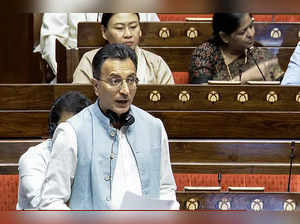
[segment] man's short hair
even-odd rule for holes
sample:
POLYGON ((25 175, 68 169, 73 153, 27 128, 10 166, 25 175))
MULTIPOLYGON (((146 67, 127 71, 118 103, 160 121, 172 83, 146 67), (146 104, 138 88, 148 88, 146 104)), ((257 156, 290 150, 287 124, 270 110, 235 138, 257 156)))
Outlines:
MULTIPOLYGON (((108 24, 108 23, 110 19, 113 15, 118 14, 116 13, 103 13, 101 21, 101 23, 106 29, 108 24)), ((134 13, 137 14, 138 18, 139 22, 140 20, 140 18, 139 13, 134 13)))
POLYGON ((113 43, 115 44, 108 44, 106 45, 97 52, 93 59, 92 63, 93 77, 98 80, 100 79, 102 66, 106 59, 117 59, 124 60, 129 58, 133 63, 134 64, 136 69, 137 69, 137 56, 134 50, 132 49, 128 46, 124 44, 119 44, 113 43))
POLYGON ((67 112, 72 113, 75 115, 83 109, 91 104, 91 101, 85 96, 79 92, 77 91, 70 91, 56 99, 56 100, 52 106, 49 115, 48 127, 49 137, 52 138, 59 121, 63 112, 67 112))

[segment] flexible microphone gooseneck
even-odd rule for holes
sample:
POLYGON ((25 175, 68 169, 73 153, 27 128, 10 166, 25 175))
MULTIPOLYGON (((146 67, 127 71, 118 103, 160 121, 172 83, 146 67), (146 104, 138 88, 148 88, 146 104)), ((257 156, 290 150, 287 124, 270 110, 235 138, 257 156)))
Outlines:
POLYGON ((221 182, 222 176, 221 172, 218 172, 218 184, 221 188, 221 182))
POLYGON ((254 56, 253 57, 252 51, 254 50, 254 46, 250 46, 252 47, 248 48, 248 51, 251 57, 259 71, 264 81, 266 81, 266 79, 263 73, 257 63, 254 56))
POLYGON ((296 142, 292 141, 290 147, 291 147, 290 158, 290 165, 289 172, 288 183, 288 187, 287 192, 290 192, 290 185, 291 179, 292 169, 293 161, 295 157, 294 150, 295 152, 295 143, 296 142))

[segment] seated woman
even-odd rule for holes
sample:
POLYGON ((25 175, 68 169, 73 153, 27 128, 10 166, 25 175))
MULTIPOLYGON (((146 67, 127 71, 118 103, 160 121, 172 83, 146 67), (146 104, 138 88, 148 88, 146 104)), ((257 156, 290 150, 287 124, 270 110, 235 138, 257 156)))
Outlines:
MULTIPOLYGON (((101 24, 101 30, 102 36, 106 41, 108 43, 116 43, 128 45, 135 51, 138 59, 137 72, 137 76, 139 80, 139 84, 155 84, 159 85, 174 84, 172 73, 167 64, 162 58, 162 57, 139 47, 138 45, 142 36, 142 33, 140 25, 140 18, 138 13, 103 13, 101 24)), ((73 83, 80 84, 91 84, 91 78, 93 77, 92 66, 92 62, 93 58, 99 49, 95 49, 87 52, 83 55, 73 75, 73 83)))
POLYGON ((239 81, 242 83, 252 80, 276 80, 280 79, 283 73, 278 63, 278 59, 265 49, 258 48, 254 47, 255 42, 254 39, 255 31, 251 14, 247 13, 216 13, 213 17, 213 38, 196 48, 192 54, 191 65, 189 70, 190 82, 194 84, 206 83, 210 80, 239 81), (258 67, 260 68, 261 72, 259 71, 258 67), (255 62, 257 62, 257 67, 255 62))

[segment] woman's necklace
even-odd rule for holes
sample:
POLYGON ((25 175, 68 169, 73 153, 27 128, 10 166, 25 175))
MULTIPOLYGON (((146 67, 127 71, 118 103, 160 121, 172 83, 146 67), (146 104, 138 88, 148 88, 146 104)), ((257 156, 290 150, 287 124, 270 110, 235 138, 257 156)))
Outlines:
MULTIPOLYGON (((229 65, 232 61, 236 60, 235 59, 229 62, 228 61, 228 56, 227 58, 222 48, 220 48, 222 56, 223 56, 224 62, 226 66, 228 74, 229 74, 230 80, 233 80, 233 77, 230 71, 229 65)), ((247 53, 247 48, 245 51, 245 59, 244 63, 246 64, 248 60, 247 55, 248 51, 247 53)), ((241 80, 241 78, 242 74, 239 74, 240 82, 241 80)))
POLYGON ((228 74, 229 74, 230 80, 233 80, 233 77, 230 71, 229 64, 227 61, 227 57, 226 57, 222 48, 220 48, 222 56, 223 56, 224 62, 226 66, 228 74))

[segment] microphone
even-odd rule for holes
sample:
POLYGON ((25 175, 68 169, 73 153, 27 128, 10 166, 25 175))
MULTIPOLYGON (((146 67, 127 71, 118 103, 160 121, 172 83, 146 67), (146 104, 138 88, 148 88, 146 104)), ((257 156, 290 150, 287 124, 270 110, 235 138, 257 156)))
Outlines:
POLYGON ((218 173, 218 185, 221 186, 221 183, 222 175, 219 171, 218 173))
POLYGON ((249 54, 254 62, 260 73, 264 81, 266 81, 266 79, 263 73, 257 63, 252 53, 252 51, 253 51, 255 47, 253 46, 251 46, 251 47, 247 49, 249 53, 249 54))
POLYGON ((292 168, 293 160, 295 157, 294 151, 295 149, 295 141, 292 141, 290 147, 291 147, 290 158, 290 165, 289 172, 288 183, 288 187, 287 192, 290 192, 290 184, 291 180, 292 168))

